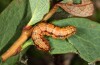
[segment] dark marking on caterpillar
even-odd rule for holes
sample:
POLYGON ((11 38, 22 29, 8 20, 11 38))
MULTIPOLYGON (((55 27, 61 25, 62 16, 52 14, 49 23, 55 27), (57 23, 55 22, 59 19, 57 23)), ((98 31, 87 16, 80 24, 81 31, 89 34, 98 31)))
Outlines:
POLYGON ((65 39, 71 36, 76 33, 76 27, 72 26, 62 27, 63 28, 56 26, 52 25, 54 24, 46 23, 40 23, 38 24, 33 28, 32 37, 33 40, 35 45, 37 48, 38 49, 44 51, 49 51, 50 49, 50 45, 48 41, 48 39, 47 41, 44 37, 45 35, 50 36, 52 36, 54 38, 65 39))

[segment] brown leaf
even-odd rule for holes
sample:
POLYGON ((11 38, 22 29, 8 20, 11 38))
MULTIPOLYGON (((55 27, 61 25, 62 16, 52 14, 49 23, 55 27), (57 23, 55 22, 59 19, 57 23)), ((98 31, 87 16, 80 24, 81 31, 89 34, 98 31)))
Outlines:
POLYGON ((87 17, 92 15, 94 10, 94 7, 92 1, 88 0, 82 0, 82 3, 80 4, 75 4, 71 3, 71 4, 66 3, 62 3, 56 4, 65 10, 67 12, 75 16, 83 17, 87 17))

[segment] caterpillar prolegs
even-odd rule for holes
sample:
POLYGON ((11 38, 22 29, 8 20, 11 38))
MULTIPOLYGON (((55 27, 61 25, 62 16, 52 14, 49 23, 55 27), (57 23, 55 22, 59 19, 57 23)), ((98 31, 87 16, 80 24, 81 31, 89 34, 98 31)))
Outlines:
POLYGON ((62 27, 62 28, 49 23, 41 23, 37 24, 33 29, 32 36, 32 38, 36 47, 40 50, 45 51, 49 51, 50 50, 50 46, 48 40, 47 41, 44 37, 44 35, 51 36, 54 38, 64 39, 69 37, 73 35, 74 33, 75 35, 76 30, 77 29, 73 26, 62 27))

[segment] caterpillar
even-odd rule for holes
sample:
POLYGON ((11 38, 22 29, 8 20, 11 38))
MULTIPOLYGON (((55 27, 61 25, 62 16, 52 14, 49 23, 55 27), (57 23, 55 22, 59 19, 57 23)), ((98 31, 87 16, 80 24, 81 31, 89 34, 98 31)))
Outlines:
POLYGON ((67 3, 58 3, 57 5, 64 9, 65 11, 75 16, 86 17, 91 16, 93 14, 94 10, 93 2, 90 0, 82 0, 82 3, 81 4, 77 4, 69 3, 71 4, 67 3))
POLYGON ((62 28, 49 23, 42 23, 44 22, 38 24, 33 28, 32 37, 32 38, 36 47, 37 47, 37 49, 44 51, 49 51, 50 49, 50 45, 48 41, 48 39, 47 41, 44 37, 44 35, 51 36, 54 38, 63 39, 67 38, 71 36, 76 33, 76 27, 72 26, 62 27, 62 28))

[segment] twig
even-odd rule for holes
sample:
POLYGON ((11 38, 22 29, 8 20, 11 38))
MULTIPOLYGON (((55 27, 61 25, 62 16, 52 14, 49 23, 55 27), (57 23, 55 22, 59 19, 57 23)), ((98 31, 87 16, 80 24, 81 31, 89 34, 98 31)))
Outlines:
POLYGON ((46 22, 50 17, 51 19, 51 17, 57 10, 59 6, 56 4, 50 11, 50 12, 41 20, 46 22))
POLYGON ((18 53, 18 51, 19 53, 21 49, 21 45, 31 36, 32 28, 30 29, 26 30, 28 29, 23 29, 22 34, 21 35, 15 43, 0 57, 2 57, 2 61, 4 61, 10 57, 18 53))

